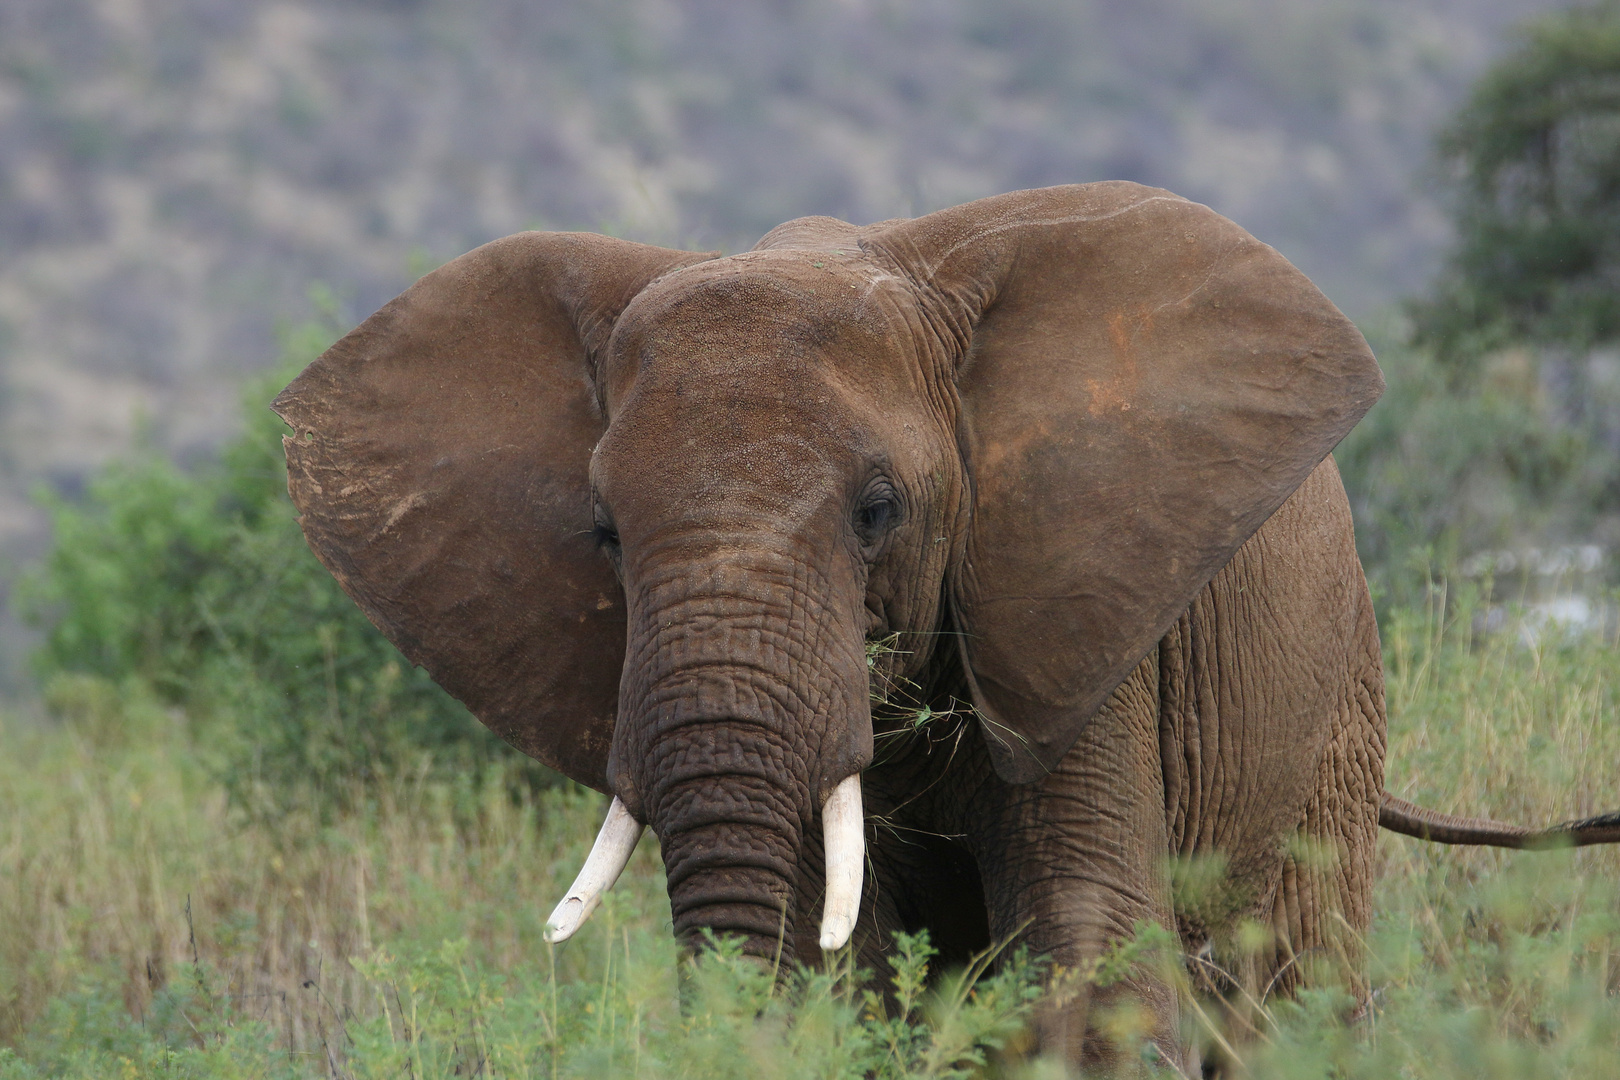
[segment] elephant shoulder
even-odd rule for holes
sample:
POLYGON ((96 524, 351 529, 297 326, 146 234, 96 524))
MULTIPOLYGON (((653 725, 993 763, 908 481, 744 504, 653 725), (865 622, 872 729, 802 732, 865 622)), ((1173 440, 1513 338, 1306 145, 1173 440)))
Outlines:
POLYGON ((1369 654, 1377 658, 1377 630, 1364 576, 1356 551, 1350 505, 1332 457, 1325 459, 1204 588, 1160 644, 1161 667, 1167 671, 1184 669, 1198 681, 1222 688, 1218 700, 1242 706, 1234 712, 1273 730, 1317 716, 1367 671, 1369 654))
POLYGON ((1205 594, 1234 596, 1256 589, 1278 605, 1277 616, 1286 617, 1292 610, 1301 620, 1321 619, 1338 610, 1353 611, 1366 594, 1365 580, 1356 550, 1353 519, 1349 502, 1333 457, 1326 457, 1291 495, 1237 552, 1225 568, 1206 587, 1205 594))

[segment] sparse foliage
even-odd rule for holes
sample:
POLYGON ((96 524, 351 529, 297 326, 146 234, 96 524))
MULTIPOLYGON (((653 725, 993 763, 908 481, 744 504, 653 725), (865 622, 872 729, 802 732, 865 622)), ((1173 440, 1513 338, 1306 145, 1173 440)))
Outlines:
POLYGON ((1456 181, 1457 244, 1430 300, 1415 306, 1419 342, 1433 347, 1441 358, 1461 366, 1508 344, 1530 342, 1584 349, 1620 338, 1620 4, 1605 0, 1541 18, 1522 27, 1517 48, 1476 83, 1468 102, 1441 137, 1439 148, 1456 181))

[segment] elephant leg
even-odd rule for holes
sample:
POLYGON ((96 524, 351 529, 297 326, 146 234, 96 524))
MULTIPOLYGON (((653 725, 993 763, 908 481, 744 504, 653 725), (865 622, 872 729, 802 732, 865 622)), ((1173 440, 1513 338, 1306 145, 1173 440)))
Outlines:
MULTIPOLYGON (((1051 776, 1031 786, 1010 786, 990 776, 979 793, 980 807, 973 839, 983 881, 991 931, 998 940, 1014 937, 1068 970, 1087 972, 1111 945, 1130 939, 1141 922, 1174 927, 1164 866, 1168 840, 1157 725, 1157 660, 1150 657, 1121 685, 1051 776)), ((1179 1062, 1177 998, 1171 985, 1154 971, 1139 970, 1106 987, 1082 980, 1075 996, 1040 1017, 1038 1029, 1042 1053, 1057 1053, 1083 1066, 1109 1070, 1124 1064, 1135 1050, 1127 1036, 1132 1030, 1150 1038, 1162 1054, 1179 1062)))
MULTIPOLYGON (((897 920, 893 929, 913 933, 926 931, 935 954, 931 968, 937 975, 966 965, 991 944, 977 865, 965 846, 949 837, 921 831, 897 831, 886 834, 883 826, 878 827, 879 837, 871 846, 871 882, 885 908, 897 920)), ((892 945, 892 930, 882 936, 884 946, 892 945)))
POLYGON ((1270 915, 1276 949, 1269 965, 1262 965, 1262 993, 1290 993, 1312 967, 1342 980, 1361 1004, 1368 991, 1362 964, 1362 945, 1370 920, 1370 900, 1386 745, 1385 709, 1381 674, 1374 656, 1374 670, 1353 685, 1335 717, 1327 747, 1318 767, 1316 786, 1295 839, 1285 856, 1270 915))

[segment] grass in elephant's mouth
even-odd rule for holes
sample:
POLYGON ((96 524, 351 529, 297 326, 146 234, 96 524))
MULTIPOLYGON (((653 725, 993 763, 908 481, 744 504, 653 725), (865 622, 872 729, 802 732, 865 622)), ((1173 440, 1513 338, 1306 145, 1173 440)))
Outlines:
POLYGON ((870 679, 870 698, 876 748, 873 762, 880 762, 912 736, 923 736, 931 744, 946 744, 954 753, 972 709, 972 705, 952 699, 938 708, 919 700, 919 686, 912 680, 896 672, 901 663, 896 658, 909 654, 900 648, 901 634, 894 633, 866 640, 865 649, 870 679))
MULTIPOLYGON (((581 937, 552 951, 539 938, 548 908, 579 864, 600 817, 598 797, 562 787, 531 795, 495 776, 478 785, 402 773, 335 800, 303 799, 279 815, 251 816, 225 802, 184 722, 128 691, 117 714, 43 722, 7 717, 0 742, 0 1076, 451 1076, 714 1076, 975 1075, 973 1047, 1010 1039, 1041 979, 1029 965, 977 990, 958 980, 933 999, 919 994, 919 944, 893 973, 914 1011, 890 1022, 844 978, 807 974, 791 997, 768 996, 749 966, 718 962, 693 977, 682 1016, 660 867, 650 840, 581 937)), ((1199 1038, 1227 1040, 1249 1074, 1264 1077, 1613 1076, 1620 1045, 1620 852, 1608 849, 1532 854, 1440 848, 1386 834, 1367 969, 1376 993, 1369 1017, 1345 1024, 1346 998, 1329 983, 1284 1003, 1271 996, 1226 1016, 1207 1002, 1183 1011, 1199 1038)), ((1542 641, 1529 650, 1507 635, 1471 641, 1467 611, 1445 623, 1425 612, 1397 613, 1385 623, 1391 715, 1389 790, 1432 806, 1528 821, 1564 820, 1620 805, 1620 655, 1609 640, 1542 641)), ((1164 942, 1150 934, 1089 977, 1113 978, 1119 965, 1162 957, 1164 942)), ((1128 1010, 1107 1021, 1128 1042, 1138 1029, 1128 1010)))

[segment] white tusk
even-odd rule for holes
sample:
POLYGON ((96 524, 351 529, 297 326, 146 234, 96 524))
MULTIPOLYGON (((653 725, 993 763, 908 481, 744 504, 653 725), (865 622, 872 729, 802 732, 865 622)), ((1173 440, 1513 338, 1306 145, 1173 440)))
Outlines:
POLYGON ((602 894, 616 882, 632 854, 644 829, 643 825, 635 820, 616 796, 612 801, 605 820, 583 867, 565 896, 548 919, 543 938, 549 943, 560 943, 574 934, 599 904, 602 894))
POLYGON ((835 950, 843 947, 849 940, 858 917, 865 869, 864 820, 860 774, 856 773, 848 777, 835 788, 823 806, 822 817, 826 866, 826 890, 820 940, 821 950, 835 950))

